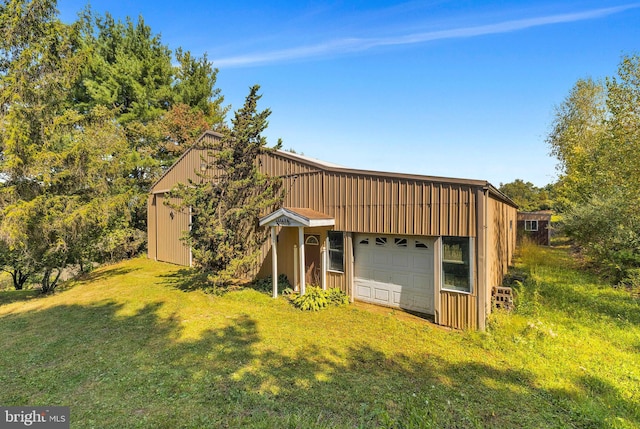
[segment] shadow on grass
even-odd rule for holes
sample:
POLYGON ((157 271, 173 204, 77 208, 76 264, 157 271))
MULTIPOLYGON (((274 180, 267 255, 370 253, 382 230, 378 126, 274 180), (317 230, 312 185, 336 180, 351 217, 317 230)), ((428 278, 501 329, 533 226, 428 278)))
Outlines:
MULTIPOLYGON (((158 316, 162 303, 148 304, 134 313, 123 313, 124 306, 114 303, 87 306, 66 305, 20 314, 14 313, 0 318, 0 368, 0 403, 7 405, 45 404, 70 406, 75 426, 80 427, 337 427, 437 427, 458 428, 481 427, 607 427, 618 414, 634 425, 640 425, 637 404, 623 397, 601 380, 577 380, 576 392, 585 386, 594 394, 613 395, 617 410, 607 410, 607 404, 587 403, 575 392, 541 389, 529 373, 523 370, 503 369, 497 364, 451 362, 438 356, 426 355, 416 358, 399 353, 391 354, 371 345, 354 343, 346 349, 310 344, 306 346, 279 348, 262 338, 258 322, 249 314, 220 317, 219 328, 207 330, 195 340, 182 340, 183 324, 177 315, 163 318, 158 316)), ((332 335, 325 329, 318 329, 318 335, 332 335)))
POLYGON ((6 290, 0 291, 0 305, 16 302, 26 301, 42 296, 40 289, 27 289, 25 290, 6 290))
POLYGON ((577 311, 606 317, 623 328, 626 323, 640 325, 640 301, 626 291, 619 290, 606 286, 598 288, 594 285, 586 284, 573 284, 569 281, 559 280, 549 284, 544 284, 539 286, 548 306, 557 310, 575 313, 577 311))
POLYGON ((125 275, 142 269, 138 267, 124 267, 115 265, 111 267, 105 267, 88 273, 84 273, 62 284, 60 287, 78 284, 91 283, 93 282, 107 280, 113 277, 125 275))
POLYGON ((208 277, 206 273, 198 271, 192 268, 182 268, 177 271, 159 276, 164 280, 163 283, 170 286, 183 291, 188 291, 201 290, 208 291, 211 287, 208 281, 208 277))

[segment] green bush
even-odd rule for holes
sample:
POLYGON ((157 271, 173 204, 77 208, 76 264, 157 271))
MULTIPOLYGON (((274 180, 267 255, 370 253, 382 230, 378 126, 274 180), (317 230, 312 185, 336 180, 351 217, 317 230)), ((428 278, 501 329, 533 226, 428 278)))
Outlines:
POLYGON ((350 302, 347 296, 340 288, 334 287, 326 291, 327 298, 330 304, 338 306, 346 305, 350 302))
POLYGON ((305 295, 299 295, 291 300, 293 305, 302 310, 313 311, 318 311, 328 306, 330 301, 327 298, 327 293, 319 287, 311 286, 307 288, 305 295))
POLYGON ((307 288, 305 295, 298 295, 290 301, 294 304, 293 305, 302 310, 311 311, 318 311, 331 305, 336 306, 346 305, 349 301, 347 296, 338 288, 332 288, 326 291, 316 286, 311 286, 307 288))
POLYGON ((627 269, 624 277, 620 283, 623 286, 633 289, 640 289, 640 268, 631 268, 627 269))
POLYGON ((580 246, 594 267, 600 274, 616 283, 624 281, 627 271, 640 267, 640 202, 623 194, 612 194, 605 196, 594 196, 588 203, 573 208, 565 217, 564 232, 580 246))
MULTIPOLYGON (((251 287, 261 292, 272 294, 273 288, 272 275, 267 277, 255 280, 251 285, 251 287)), ((291 286, 286 275, 281 273, 278 277, 278 282, 277 286, 279 294, 287 294, 287 292, 291 290, 291 286)))

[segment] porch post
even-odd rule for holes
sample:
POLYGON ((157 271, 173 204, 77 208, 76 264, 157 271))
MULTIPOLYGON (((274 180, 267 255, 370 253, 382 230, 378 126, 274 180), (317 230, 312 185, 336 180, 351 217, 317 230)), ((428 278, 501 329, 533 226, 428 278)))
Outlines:
POLYGON ((306 275, 305 268, 305 255, 304 232, 304 226, 298 227, 299 237, 299 265, 300 291, 300 295, 305 295, 305 284, 306 278, 305 280, 306 275))
POLYGON ((299 272, 298 274, 299 267, 298 258, 299 254, 298 250, 298 246, 294 244, 293 248, 294 274, 294 291, 299 291, 299 272))
MULTIPOLYGON (((321 261, 321 285, 323 290, 327 289, 326 281, 327 273, 327 250, 326 252, 327 246, 325 245, 324 244, 321 248, 320 263, 321 261)), ((328 242, 328 237, 327 240, 328 242)))
POLYGON ((277 259, 277 237, 276 226, 271 226, 271 237, 272 259, 272 271, 273 293, 273 298, 277 298, 278 294, 277 290, 278 280, 278 273, 277 266, 278 268, 277 259))

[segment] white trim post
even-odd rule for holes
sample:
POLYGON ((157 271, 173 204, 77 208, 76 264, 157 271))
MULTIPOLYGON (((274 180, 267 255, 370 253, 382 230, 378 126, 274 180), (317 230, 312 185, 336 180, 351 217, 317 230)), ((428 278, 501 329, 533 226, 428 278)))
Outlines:
POLYGON ((273 293, 273 298, 277 298, 278 294, 277 288, 278 282, 278 273, 277 266, 278 268, 277 257, 277 236, 276 227, 272 225, 271 230, 271 236, 272 258, 272 271, 273 293))
POLYGON ((300 296, 305 294, 305 284, 306 278, 305 280, 306 275, 305 270, 305 255, 304 232, 304 226, 298 227, 299 237, 299 265, 300 287, 300 296))
MULTIPOLYGON (((327 275, 327 249, 326 242, 321 248, 321 253, 320 257, 321 265, 321 285, 323 290, 327 289, 326 279, 327 275)), ((325 241, 328 241, 328 237, 327 240, 325 241)))
POLYGON ((299 278, 298 271, 299 267, 298 258, 299 255, 297 245, 293 244, 293 248, 294 274, 294 291, 298 292, 299 290, 299 278))

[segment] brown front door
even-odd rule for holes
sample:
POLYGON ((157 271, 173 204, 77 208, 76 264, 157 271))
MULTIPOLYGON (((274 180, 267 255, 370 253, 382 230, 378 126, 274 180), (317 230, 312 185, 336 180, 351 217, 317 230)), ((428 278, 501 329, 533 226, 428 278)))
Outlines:
POLYGON ((321 275, 320 252, 320 235, 305 234, 304 238, 305 240, 305 281, 307 285, 320 286, 321 284, 321 275))

